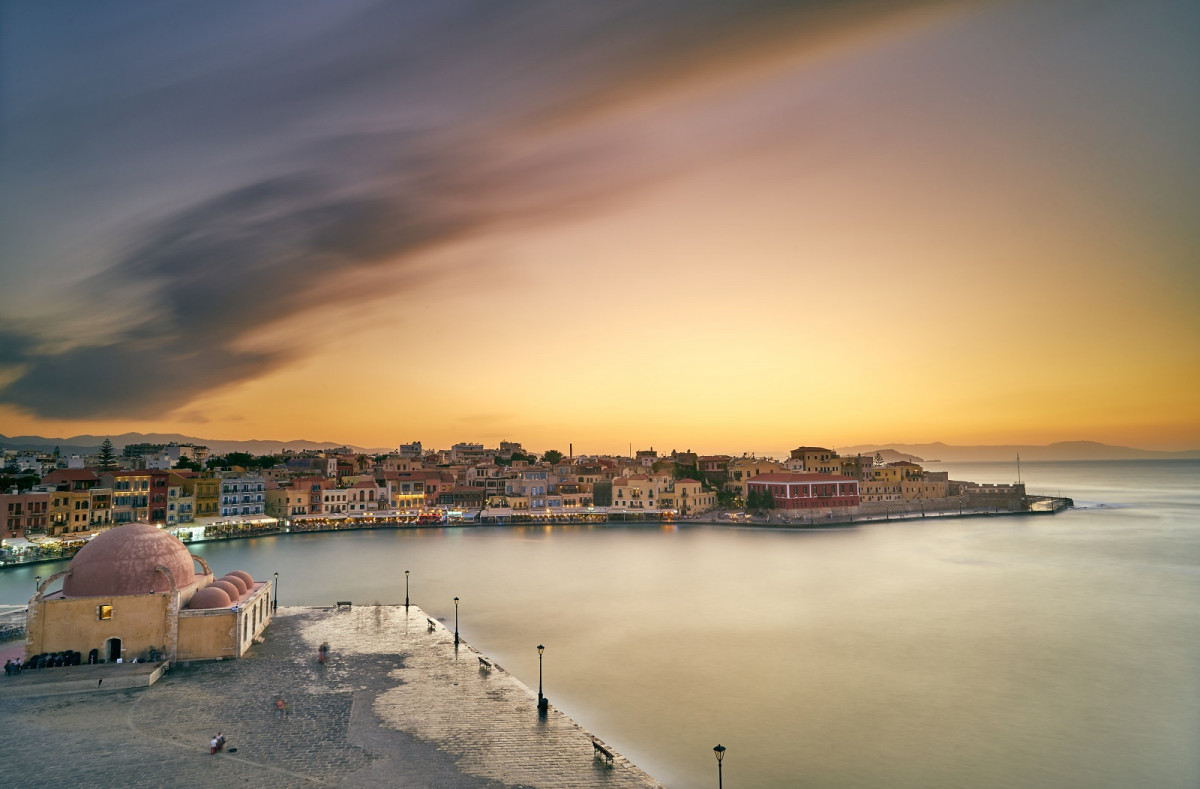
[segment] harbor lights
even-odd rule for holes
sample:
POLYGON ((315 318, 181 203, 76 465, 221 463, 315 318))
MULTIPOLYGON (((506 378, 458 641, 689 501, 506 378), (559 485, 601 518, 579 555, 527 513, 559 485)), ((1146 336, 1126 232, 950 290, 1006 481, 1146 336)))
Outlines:
POLYGON ((723 758, 727 749, 719 744, 713 748, 718 764, 718 781, 719 789, 723 789, 722 766, 723 758))
POLYGON ((536 647, 539 655, 539 679, 538 708, 540 713, 545 714, 548 708, 548 701, 543 694, 543 655, 545 647, 540 644, 536 647))
POLYGON ((409 591, 409 577, 410 571, 405 569, 404 574, 405 574, 406 590, 406 596, 405 601, 406 613, 409 608, 410 604, 409 591))
POLYGON ((274 571, 274 599, 272 605, 272 614, 277 613, 278 597, 279 571, 274 571))
POLYGON ((454 641, 456 648, 459 644, 460 640, 458 622, 458 617, 459 597, 454 597, 455 611, 455 628, 454 641))

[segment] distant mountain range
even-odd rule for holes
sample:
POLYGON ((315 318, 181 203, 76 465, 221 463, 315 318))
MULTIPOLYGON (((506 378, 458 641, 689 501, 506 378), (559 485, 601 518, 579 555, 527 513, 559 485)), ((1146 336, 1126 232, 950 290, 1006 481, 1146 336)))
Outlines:
POLYGON ((981 445, 959 446, 942 443, 912 444, 888 443, 840 447, 836 450, 842 455, 872 454, 883 448, 885 460, 893 460, 886 455, 889 449, 913 462, 927 462, 937 460, 946 462, 997 461, 1014 460, 1019 453, 1022 460, 1028 461, 1174 459, 1200 459, 1200 450, 1175 451, 1156 451, 1109 445, 1090 441, 1054 442, 1047 445, 981 445))
POLYGON ((394 448, 366 448, 334 442, 317 442, 306 440, 276 441, 272 440, 219 440, 172 434, 153 433, 145 434, 132 432, 112 436, 80 435, 63 438, 49 438, 38 436, 16 436, 10 437, 0 434, 0 448, 22 450, 51 452, 56 446, 62 455, 77 454, 83 456, 94 454, 98 451, 105 438, 109 438, 118 452, 126 445, 139 443, 162 444, 174 443, 207 446, 212 453, 247 452, 258 455, 279 453, 284 449, 295 451, 314 449, 318 450, 346 446, 355 451, 370 454, 378 454, 387 452, 394 448))
MULTIPOLYGON (((921 444, 883 443, 835 448, 840 455, 873 455, 880 451, 886 461, 908 460, 914 462, 942 461, 947 462, 998 461, 1012 460, 1019 454, 1022 460, 1121 460, 1144 459, 1200 459, 1200 450, 1172 452, 1145 450, 1086 441, 1074 441, 1039 445, 950 445, 940 442, 921 444)), ((284 449, 297 451, 347 446, 354 451, 369 454, 382 454, 395 448, 346 445, 338 442, 321 442, 306 440, 223 440, 173 434, 154 433, 146 434, 132 432, 109 436, 118 452, 127 444, 141 443, 164 444, 171 443, 204 445, 215 454, 246 452, 254 454, 277 454, 284 449)), ((56 446, 63 455, 90 455, 96 453, 106 436, 80 435, 63 438, 49 438, 38 436, 0 436, 0 448, 51 452, 56 446)))

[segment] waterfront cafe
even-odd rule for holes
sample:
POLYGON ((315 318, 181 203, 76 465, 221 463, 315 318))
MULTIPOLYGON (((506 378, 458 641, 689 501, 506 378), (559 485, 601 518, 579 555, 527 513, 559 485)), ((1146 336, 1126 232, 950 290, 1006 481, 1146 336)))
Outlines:
POLYGON ((220 539, 266 533, 274 533, 283 528, 284 522, 277 518, 264 515, 232 515, 201 518, 192 523, 173 527, 169 531, 183 541, 187 542, 195 540, 220 539))

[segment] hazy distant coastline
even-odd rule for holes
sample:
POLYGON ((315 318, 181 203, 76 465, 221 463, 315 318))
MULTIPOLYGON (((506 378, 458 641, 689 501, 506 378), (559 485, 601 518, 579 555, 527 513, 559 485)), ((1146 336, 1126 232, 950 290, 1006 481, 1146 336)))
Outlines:
MULTIPOLYGON (((918 444, 898 443, 879 443, 834 447, 843 456, 882 453, 885 461, 908 460, 914 462, 948 462, 1001 461, 1013 459, 1018 455, 1025 461, 1200 459, 1200 450, 1158 451, 1110 445, 1089 441, 1072 441, 1038 445, 952 445, 940 442, 918 444)), ((364 447, 332 441, 324 442, 298 439, 297 441, 214 439, 176 434, 132 432, 113 436, 83 435, 61 438, 34 436, 0 436, 0 449, 52 451, 57 447, 62 454, 94 455, 107 436, 118 449, 130 443, 193 444, 207 446, 213 453, 246 452, 254 454, 273 454, 285 449, 293 451, 318 450, 341 447, 365 454, 380 454, 392 451, 395 447, 364 447)), ((769 456, 786 457, 790 449, 765 452, 769 456)))

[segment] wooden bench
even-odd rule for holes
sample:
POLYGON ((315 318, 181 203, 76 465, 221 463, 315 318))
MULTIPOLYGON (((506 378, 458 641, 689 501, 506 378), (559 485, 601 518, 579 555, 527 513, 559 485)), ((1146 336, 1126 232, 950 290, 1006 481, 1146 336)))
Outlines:
POLYGON ((594 759, 602 755, 605 759, 607 764, 612 766, 614 758, 614 754, 593 737, 592 742, 594 750, 594 759))
POLYGON ((338 601, 336 604, 337 609, 341 610, 343 606, 348 609, 352 607, 352 601, 338 601))
POLYGON ((493 665, 489 660, 482 656, 479 656, 478 658, 480 666, 480 670, 490 672, 493 667, 493 665))

